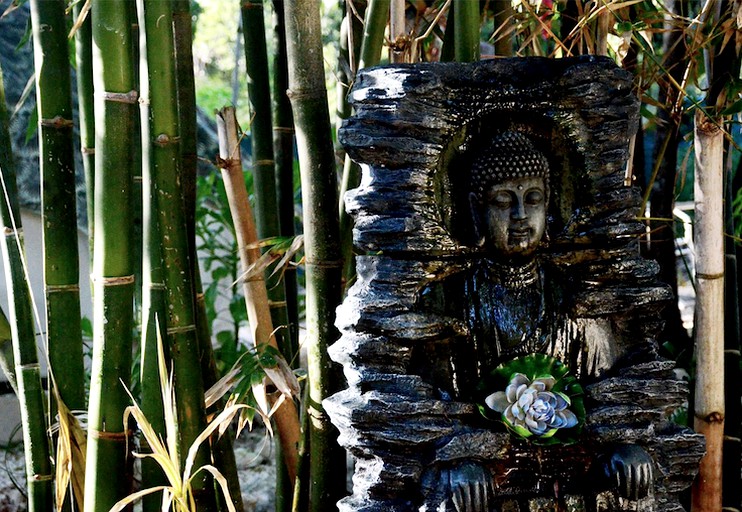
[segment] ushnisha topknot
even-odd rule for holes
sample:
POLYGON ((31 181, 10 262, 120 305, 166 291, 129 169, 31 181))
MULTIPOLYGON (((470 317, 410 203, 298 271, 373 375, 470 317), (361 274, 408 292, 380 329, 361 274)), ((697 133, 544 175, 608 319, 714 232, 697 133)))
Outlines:
POLYGON ((486 189, 493 185, 509 179, 528 177, 541 177, 548 182, 548 161, 543 153, 537 149, 529 138, 521 133, 513 131, 505 131, 493 137, 489 143, 481 148, 475 157, 471 167, 470 183, 472 191, 482 198, 486 189))

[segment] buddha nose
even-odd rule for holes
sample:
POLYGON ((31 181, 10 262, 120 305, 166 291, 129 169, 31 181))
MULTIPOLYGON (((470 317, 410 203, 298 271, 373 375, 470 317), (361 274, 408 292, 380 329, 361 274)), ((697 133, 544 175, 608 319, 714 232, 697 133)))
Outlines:
POLYGON ((523 220, 527 218, 524 202, 519 200, 518 200, 513 203, 511 214, 511 218, 514 220, 523 220))

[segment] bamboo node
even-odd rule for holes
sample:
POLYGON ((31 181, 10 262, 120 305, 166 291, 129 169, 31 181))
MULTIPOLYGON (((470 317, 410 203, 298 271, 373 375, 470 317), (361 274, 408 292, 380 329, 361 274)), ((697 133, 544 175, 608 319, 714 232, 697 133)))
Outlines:
POLYGON ((40 370, 40 363, 36 362, 35 363, 31 363, 21 364, 16 365, 16 369, 19 371, 36 371, 40 370))
POLYGON ((234 158, 223 158, 217 155, 215 163, 218 168, 228 170, 239 160, 234 158))
POLYGON ((196 327, 194 323, 189 325, 183 326, 169 327, 166 331, 168 335, 173 334, 178 334, 183 333, 192 332, 196 331, 196 327))
POLYGON ((66 284, 64 285, 46 285, 46 290, 49 295, 49 293, 72 292, 79 292, 79 284, 66 284))
POLYGON ((287 97, 291 100, 312 99, 321 99, 325 98, 326 94, 326 90, 323 88, 313 88, 315 89, 298 90, 294 90, 288 89, 286 92, 287 97))
POLYGON ((105 91, 101 93, 97 93, 102 97, 104 101, 116 102, 120 103, 133 104, 137 104, 139 97, 138 91, 132 90, 127 93, 123 93, 111 92, 105 91))
POLYGON ((253 3, 248 0, 246 0, 242 2, 241 8, 244 9, 258 9, 263 10, 263 6, 262 3, 253 3))
POLYGON ((274 132, 284 133, 291 134, 295 133, 295 129, 292 127, 282 127, 274 126, 273 129, 274 132))
POLYGON ((35 474, 33 475, 32 476, 32 480, 38 482, 53 481, 55 477, 51 474, 35 474))
POLYGON ((95 148, 82 147, 81 149, 81 153, 84 155, 95 155, 95 148))
POLYGON ((14 236, 22 237, 23 235, 23 230, 24 229, 20 228, 14 230, 12 227, 5 227, 4 229, 4 233, 6 237, 16 237, 14 236))
POLYGON ((697 130, 702 133, 708 135, 712 135, 721 130, 721 127, 718 120, 708 113, 701 109, 697 109, 695 113, 697 130))
POLYGON ((135 276, 133 275, 112 277, 98 277, 91 274, 91 280, 96 284, 100 284, 104 286, 115 286, 133 284, 135 281, 135 276))
POLYGON ((165 284, 166 283, 158 282, 153 282, 149 284, 149 289, 152 290, 166 290, 167 288, 165 284))
POLYGON ((129 438, 133 436, 133 432, 131 429, 121 432, 113 432, 101 431, 93 429, 89 429, 88 431, 91 436, 95 439, 117 441, 128 441, 129 438))
POLYGON ((73 121, 66 119, 61 116, 56 116, 50 119, 42 118, 39 122, 42 127, 46 127, 58 129, 68 129, 73 127, 73 121))
POLYGON ((257 160, 253 162, 253 166, 256 167, 262 165, 268 165, 273 166, 275 162, 273 159, 260 159, 262 160, 257 160))
POLYGON ((180 142, 181 138, 178 136, 170 136, 164 133, 157 136, 153 141, 157 146, 164 147, 171 144, 176 144, 180 142))
POLYGON ((305 266, 311 266, 319 268, 326 268, 331 269, 338 268, 342 268, 343 264, 343 260, 316 260, 305 258, 305 266))
POLYGON ((269 307, 272 308, 281 308, 286 307, 287 303, 284 299, 283 301, 269 301, 269 307))
POLYGON ((695 415, 697 419, 708 424, 717 424, 724 423, 725 416, 723 412, 715 411, 705 416, 695 415))
POLYGON ((714 273, 711 274, 707 273, 696 272, 695 276, 698 279, 713 280, 720 279, 724 278, 724 272, 714 273))

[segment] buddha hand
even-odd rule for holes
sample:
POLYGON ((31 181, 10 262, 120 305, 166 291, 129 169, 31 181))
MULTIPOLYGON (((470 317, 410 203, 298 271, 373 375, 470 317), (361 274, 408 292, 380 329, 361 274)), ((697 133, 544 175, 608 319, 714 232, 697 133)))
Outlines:
POLYGON ((465 462, 449 470, 450 485, 454 507, 457 512, 489 512, 489 501, 494 497, 493 479, 488 469, 476 462, 465 462))
POLYGON ((638 500, 647 496, 653 484, 653 460, 642 447, 635 445, 619 445, 605 462, 603 468, 608 481, 614 484, 621 497, 633 500, 638 500))

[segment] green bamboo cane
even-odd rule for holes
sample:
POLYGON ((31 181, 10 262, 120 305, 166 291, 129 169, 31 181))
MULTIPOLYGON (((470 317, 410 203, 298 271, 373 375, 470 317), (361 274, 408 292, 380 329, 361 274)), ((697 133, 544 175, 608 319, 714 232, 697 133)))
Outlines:
MULTIPOLYGON (((384 33, 391 0, 370 0, 366 8, 364 20, 364 28, 357 68, 358 70, 379 64, 384 38, 384 33)), ((355 263, 353 255, 352 231, 353 225, 352 220, 345 210, 344 199, 345 193, 350 189, 357 187, 360 181, 360 167, 347 156, 345 158, 339 196, 339 221, 343 262, 343 276, 346 288, 355 276, 355 263)))
MULTIPOLYGON (((293 116, 289 99, 286 93, 288 89, 288 74, 284 23, 283 0, 273 0, 273 28, 274 40, 272 60, 273 64, 272 68, 273 76, 271 93, 273 120, 273 140, 277 197, 280 235, 285 238, 295 236, 294 191, 294 133, 293 116)), ((295 357, 299 350, 298 329, 298 291, 296 269, 290 266, 284 271, 284 284, 288 326, 287 332, 289 351, 293 356, 287 359, 291 365, 298 365, 298 357, 295 357)))
POLYGON ((42 205, 45 290, 46 294, 48 350, 52 374, 59 397, 71 411, 85 408, 85 393, 84 382, 79 376, 84 374, 79 291, 79 259, 77 243, 77 221, 75 175, 73 148, 71 86, 64 0, 31 0, 31 7, 37 99, 39 139, 39 161, 42 179, 42 205))
MULTIPOLYGON (((153 429, 164 439, 166 430, 162 397, 162 392, 160 388, 158 335, 163 342, 163 347, 167 348, 166 337, 167 302, 161 246, 161 235, 158 221, 143 222, 142 231, 143 250, 142 259, 142 335, 140 354, 141 409, 153 429)), ((142 196, 143 218, 156 220, 158 213, 158 196, 152 169, 152 138, 150 128, 150 87, 149 80, 140 80, 140 112, 142 167, 142 196)), ((151 458, 143 458, 141 462, 141 472, 142 488, 149 488, 161 485, 167 485, 168 481, 159 464, 151 458)), ((161 509, 161 492, 144 497, 141 508, 145 512, 156 512, 161 509)), ((140 76, 147 77, 149 72, 146 56, 146 37, 141 37, 139 41, 140 48, 139 71, 140 76)), ((153 451, 143 437, 140 441, 140 453, 149 454, 153 451)), ((139 8, 138 13, 140 26, 144 26, 143 9, 139 8)))
POLYGON ((319 8, 318 3, 310 0, 297 0, 284 3, 286 26, 290 93, 295 122, 302 183, 306 268, 306 303, 307 345, 310 428, 309 438, 310 468, 310 510, 320 511, 333 509, 337 500, 345 492, 345 452, 337 445, 337 434, 322 406, 322 400, 338 389, 338 374, 327 355, 327 346, 338 338, 333 324, 335 309, 341 298, 341 258, 337 209, 337 187, 324 76, 319 8))
MULTIPOLYGON (((195 222, 196 184, 198 157, 197 152, 197 126, 196 103, 192 48, 192 20, 189 0, 173 0, 173 25, 176 60, 175 65, 177 89, 179 123, 181 140, 181 173, 184 193, 183 197, 186 219, 186 228, 193 274, 195 297, 197 335, 201 365, 201 371, 205 390, 215 384, 219 378, 213 351, 195 241, 195 222)), ((233 433, 229 431, 221 436, 215 435, 212 439, 212 454, 215 465, 227 479, 233 504, 238 512, 244 510, 233 445, 233 433)))
MULTIPOLYGON (((512 23, 513 8, 511 0, 495 0, 490 4, 494 10, 494 26, 496 31, 509 23, 512 23)), ((494 43, 495 49, 495 55, 505 57, 513 57, 513 31, 509 34, 505 33, 508 35, 501 36, 496 39, 494 43)))
POLYGON ((0 240, 7 286, 16 380, 21 410, 21 418, 25 451, 25 459, 29 512, 39 512, 52 510, 53 497, 52 488, 52 476, 45 409, 37 352, 35 330, 28 276, 24 268, 23 237, 17 192, 15 168, 11 151, 11 144, 8 129, 9 123, 3 85, 2 71, 0 69, 0 177, 1 181, 0 212, 5 234, 0 240))
POLYGON ((455 26, 456 22, 455 5, 453 2, 448 10, 445 29, 442 44, 440 56, 440 62, 453 62, 455 59, 455 26))
MULTIPOLYGON (((173 31, 172 3, 155 0, 140 0, 143 10, 144 32, 149 85, 150 118, 149 123, 150 134, 151 172, 158 195, 157 215, 148 221, 159 223, 167 300, 167 338, 173 363, 176 400, 178 409, 181 465, 191 445, 206 426, 203 383, 195 317, 194 292, 182 187, 180 181, 180 145, 173 31)), ((198 510, 212 510, 216 508, 214 490, 206 473, 202 472, 192 482, 198 510)), ((202 445, 193 470, 209 462, 208 446, 202 445)))
MULTIPOLYGON (((288 77, 283 0, 273 0, 273 39, 271 95, 272 105, 274 163, 278 209, 279 232, 282 237, 295 237, 294 214, 294 135, 293 116, 289 99, 286 93, 288 86, 288 77)), ((283 275, 286 309, 287 328, 284 334, 284 341, 288 351, 283 353, 291 365, 296 368, 299 364, 299 342, 298 325, 299 321, 298 300, 298 288, 296 268, 290 265, 285 268, 283 275)), ((290 477, 285 464, 278 464, 277 469, 276 502, 276 511, 289 511, 296 499, 295 489, 305 481, 302 475, 298 474, 293 490, 289 488, 290 477)), ((281 460, 283 456, 281 444, 276 442, 276 460, 281 460)), ((304 461, 300 457, 299 469, 304 461)))
POLYGON ((479 60, 480 52, 479 46, 480 32, 480 25, 479 2, 473 2, 469 0, 454 0, 455 15, 456 19, 454 29, 454 33, 455 41, 454 45, 455 60, 458 62, 471 62, 479 60))
POLYGON ((96 229, 93 263, 94 315, 94 338, 89 405, 89 421, 85 495, 85 506, 88 511, 105 512, 130 492, 131 484, 122 468, 127 468, 127 449, 130 433, 123 421, 123 411, 130 403, 126 392, 130 379, 133 326, 134 266, 131 258, 132 230, 132 154, 137 98, 132 56, 131 20, 128 3, 124 0, 92 0, 93 64, 95 96, 96 132, 95 189, 94 222, 96 229))
MULTIPOLYGON (((82 159, 86 185, 86 200, 90 255, 92 263, 94 232, 94 196, 95 136, 93 97, 92 53, 92 37, 91 18, 88 12, 84 21, 77 29, 75 33, 75 51, 79 124, 82 159)), ((73 7, 73 17, 77 21, 83 13, 84 2, 76 2, 73 7)))

